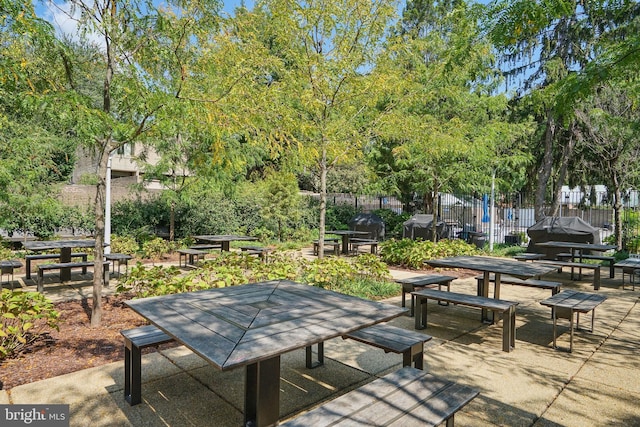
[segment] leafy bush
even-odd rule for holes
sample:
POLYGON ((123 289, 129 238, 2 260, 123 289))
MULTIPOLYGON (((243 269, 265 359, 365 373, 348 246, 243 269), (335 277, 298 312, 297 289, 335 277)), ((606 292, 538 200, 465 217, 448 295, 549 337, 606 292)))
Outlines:
POLYGON ((1 245, 0 246, 0 260, 10 260, 14 258, 16 258, 15 257, 12 250, 8 248, 1 245))
POLYGON ((144 297, 213 288, 232 286, 247 283, 284 279, 307 283, 347 294, 368 298, 379 298, 398 294, 400 290, 398 286, 389 280, 389 272, 384 263, 371 254, 364 254, 354 258, 343 258, 317 259, 310 261, 286 252, 275 252, 270 255, 270 263, 265 263, 254 257, 242 252, 226 252, 200 263, 199 268, 184 274, 175 266, 165 267, 157 266, 147 269, 140 263, 133 267, 129 275, 118 284, 117 291, 130 293, 137 297, 144 297))
POLYGON ((3 288, 0 294, 0 360, 8 357, 24 349, 36 341, 50 328, 58 330, 58 322, 59 314, 54 308, 52 304, 43 294, 36 292, 11 291, 3 288))
POLYGON ((134 237, 128 236, 111 235, 111 252, 116 253, 121 253, 130 255, 134 255, 139 251, 139 246, 134 237))
POLYGON ((327 208, 326 212, 325 221, 326 230, 337 230, 348 229, 348 223, 359 211, 353 206, 345 204, 335 205, 327 204, 327 208))
POLYGON ((163 255, 169 253, 171 249, 170 243, 161 238, 157 237, 143 243, 142 248, 143 257, 155 260, 162 258, 163 255))
POLYGON ((391 265, 398 265, 410 268, 417 269, 424 268, 424 260, 461 255, 471 255, 479 253, 476 247, 459 239, 451 240, 444 239, 436 243, 429 241, 405 239, 397 240, 394 239, 380 243, 380 256, 383 261, 391 265))
POLYGON ((387 238, 394 237, 401 237, 403 233, 403 223, 409 219, 411 215, 407 213, 398 214, 390 209, 379 209, 372 212, 379 216, 384 221, 385 225, 385 235, 387 238))
POLYGON ((135 266, 131 268, 129 274, 118 282, 116 291, 122 293, 130 293, 137 297, 147 297, 171 294, 194 291, 202 288, 199 284, 190 281, 188 277, 181 276, 181 270, 174 266, 165 267, 161 266, 154 266, 150 268, 145 267, 142 263, 138 262, 135 266))

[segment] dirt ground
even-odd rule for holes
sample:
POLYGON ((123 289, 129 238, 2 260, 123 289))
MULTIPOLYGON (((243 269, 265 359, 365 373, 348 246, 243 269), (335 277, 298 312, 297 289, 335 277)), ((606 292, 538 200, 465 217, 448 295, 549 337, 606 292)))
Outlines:
POLYGON ((146 324, 144 319, 124 305, 124 297, 104 297, 102 324, 95 328, 90 328, 91 300, 73 301, 56 304, 56 308, 60 313, 59 331, 53 330, 36 344, 14 358, 6 360, 0 365, 0 388, 7 389, 20 385, 124 359, 123 339, 120 333, 121 330, 146 324))

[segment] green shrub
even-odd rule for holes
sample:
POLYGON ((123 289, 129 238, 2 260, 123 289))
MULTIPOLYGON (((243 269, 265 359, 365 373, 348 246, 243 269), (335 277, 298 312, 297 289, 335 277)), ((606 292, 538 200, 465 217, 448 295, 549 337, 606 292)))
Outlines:
POLYGON ((10 260, 14 258, 15 258, 15 256, 12 250, 8 248, 1 245, 0 246, 0 260, 10 260))
POLYGON ((345 204, 341 204, 337 205, 327 204, 327 208, 325 218, 325 226, 326 230, 335 230, 348 229, 348 223, 359 211, 353 206, 345 204))
POLYGON ((378 280, 368 277, 354 277, 354 278, 343 281, 336 290, 344 294, 350 295, 366 299, 377 300, 387 298, 398 295, 400 291, 398 284, 390 281, 378 280))
POLYGON ((26 348, 40 338, 49 329, 58 329, 59 314, 54 308, 52 304, 43 294, 36 292, 11 291, 3 288, 0 294, 0 360, 8 357, 26 348))
POLYGON ((132 294, 134 298, 138 298, 188 292, 204 288, 197 283, 192 281, 187 277, 181 276, 181 270, 174 266, 165 267, 161 266, 154 266, 150 268, 146 268, 142 263, 138 262, 135 266, 131 268, 128 275, 118 282, 116 291, 120 293, 127 293, 132 294))
POLYGON ((161 238, 157 237, 143 243, 142 248, 143 257, 155 260, 162 259, 163 255, 169 253, 171 249, 170 243, 161 238))
POLYGON ((135 255, 139 250, 139 246, 137 242, 134 237, 128 236, 111 235, 111 240, 110 244, 112 253, 121 253, 131 255, 135 255))
POLYGON ((379 209, 372 212, 377 215, 384 220, 385 228, 385 237, 388 238, 396 237, 397 238, 401 238, 403 233, 403 223, 409 219, 411 215, 407 213, 397 214, 393 210, 389 209, 379 209))
POLYGON ((431 241, 405 239, 397 240, 394 239, 380 243, 380 256, 383 261, 391 265, 397 265, 415 269, 419 269, 424 268, 424 261, 431 259, 462 255, 473 255, 478 253, 476 247, 459 239, 449 240, 445 239, 435 243, 431 241))

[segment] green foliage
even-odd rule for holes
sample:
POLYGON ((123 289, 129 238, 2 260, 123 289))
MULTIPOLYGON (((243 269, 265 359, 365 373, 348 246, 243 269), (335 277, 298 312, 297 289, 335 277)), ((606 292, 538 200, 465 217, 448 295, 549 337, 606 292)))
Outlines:
POLYGON ((111 245, 111 252, 116 253, 121 253, 130 255, 134 255, 138 252, 139 248, 138 242, 133 237, 129 236, 121 236, 112 234, 110 243, 111 245))
POLYGON ((140 263, 131 269, 130 274, 118 283, 117 291, 129 293, 137 297, 144 297, 213 288, 232 286, 248 283, 282 279, 286 279, 310 284, 357 296, 376 298, 398 294, 399 290, 398 286, 390 282, 388 268, 375 255, 364 254, 354 258, 338 258, 307 260, 291 253, 274 251, 269 258, 269 262, 265 263, 253 256, 240 252, 224 252, 199 264, 199 268, 184 274, 174 266, 167 267, 157 266, 146 268, 140 263))
POLYGON ((325 220, 325 226, 327 230, 341 230, 348 229, 348 223, 359 211, 353 205, 341 204, 334 205, 327 203, 327 210, 325 220))
POLYGON ((43 294, 36 292, 11 291, 3 288, 0 294, 0 360, 12 355, 27 348, 46 333, 48 329, 58 329, 58 323, 59 313, 54 309, 53 305, 43 294))
POLYGON ((479 253, 475 246, 458 239, 452 240, 443 239, 436 243, 430 241, 403 239, 398 240, 394 239, 380 243, 380 258, 389 265, 398 265, 410 268, 417 269, 424 268, 424 260, 461 255, 471 255, 479 253))
POLYGON ((302 270, 300 276, 302 282, 341 292, 347 282, 364 278, 378 281, 389 277, 388 269, 385 264, 379 261, 374 255, 368 254, 363 254, 353 259, 341 258, 329 258, 315 259, 302 265, 302 270))
POLYGON ((401 238, 403 233, 403 223, 408 220, 412 216, 408 213, 404 213, 398 214, 390 209, 379 209, 372 212, 382 218, 385 224, 385 237, 392 237, 401 238))
POLYGON ((146 241, 142 244, 142 256, 153 260, 157 260, 163 257, 163 255, 168 253, 171 251, 171 247, 168 241, 158 237, 157 237, 150 240, 146 241))
POLYGON ((60 221, 59 220, 60 227, 66 227, 71 228, 74 232, 80 230, 87 232, 89 232, 95 229, 95 215, 92 211, 75 206, 67 206, 62 209, 60 221))
POLYGON ((119 281, 115 291, 130 294, 139 298, 194 291, 204 288, 197 282, 191 281, 189 277, 182 276, 180 269, 174 266, 165 267, 161 266, 154 266, 150 268, 145 267, 142 263, 138 262, 130 270, 128 275, 119 281))
POLYGON ((274 232, 279 241, 283 241, 290 236, 301 216, 301 199, 298 193, 298 189, 296 180, 294 174, 278 173, 280 174, 273 173, 268 176, 263 185, 262 209, 261 210, 263 220, 274 232))
POLYGON ((399 286, 395 283, 390 281, 380 280, 365 276, 361 277, 355 277, 338 284, 335 290, 341 293, 367 299, 376 300, 387 298, 398 295, 399 291, 399 286))
MULTIPOLYGON (((10 248, 0 245, 0 260, 10 260, 14 258, 15 258, 15 256, 13 252, 10 248)), ((0 241, 1 243, 1 239, 0 237, 0 241)))

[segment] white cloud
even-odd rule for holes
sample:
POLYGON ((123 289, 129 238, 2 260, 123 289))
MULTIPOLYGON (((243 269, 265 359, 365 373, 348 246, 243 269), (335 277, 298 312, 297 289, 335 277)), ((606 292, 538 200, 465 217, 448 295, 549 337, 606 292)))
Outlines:
POLYGON ((80 14, 79 10, 72 10, 72 2, 64 2, 48 1, 45 3, 40 3, 36 10, 41 17, 51 23, 60 37, 65 36, 75 41, 85 40, 98 46, 104 46, 104 39, 99 33, 93 32, 88 32, 82 33, 79 28, 79 22, 80 14))

